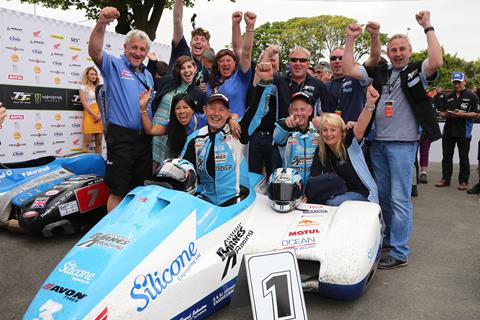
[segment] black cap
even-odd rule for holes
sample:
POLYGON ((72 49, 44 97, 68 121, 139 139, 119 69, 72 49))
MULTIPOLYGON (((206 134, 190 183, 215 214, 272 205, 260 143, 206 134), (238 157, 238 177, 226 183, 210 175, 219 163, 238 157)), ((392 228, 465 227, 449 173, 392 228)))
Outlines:
POLYGON ((291 96, 290 103, 291 103, 296 100, 302 99, 303 100, 309 104, 311 104, 310 100, 309 95, 304 92, 300 92, 302 91, 295 93, 291 96))
POLYGON ((211 103, 211 102, 219 100, 223 102, 227 108, 230 108, 229 103, 229 99, 224 95, 220 93, 214 93, 216 94, 212 94, 207 100, 207 104, 211 103))

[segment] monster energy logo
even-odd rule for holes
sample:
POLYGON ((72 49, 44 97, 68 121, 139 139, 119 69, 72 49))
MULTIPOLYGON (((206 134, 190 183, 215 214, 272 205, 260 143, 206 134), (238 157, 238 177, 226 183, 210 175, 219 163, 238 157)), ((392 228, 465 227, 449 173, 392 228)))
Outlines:
POLYGON ((40 93, 35 93, 33 94, 34 98, 35 104, 40 104, 42 100, 42 94, 40 93))

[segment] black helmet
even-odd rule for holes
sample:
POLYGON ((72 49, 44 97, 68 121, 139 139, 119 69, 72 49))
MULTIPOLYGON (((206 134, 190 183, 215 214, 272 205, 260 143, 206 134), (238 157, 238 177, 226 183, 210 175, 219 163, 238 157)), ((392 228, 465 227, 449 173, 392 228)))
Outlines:
POLYGON ((275 211, 285 213, 295 209, 299 203, 303 194, 303 182, 300 174, 295 169, 289 168, 280 168, 273 171, 269 178, 268 185, 268 196, 271 201, 271 206, 275 211))
POLYGON ((197 175, 194 166, 188 160, 175 158, 173 159, 167 159, 163 161, 162 165, 158 167, 152 181, 145 181, 145 185, 156 184, 168 188, 188 192, 186 193, 194 194, 197 186, 197 175))

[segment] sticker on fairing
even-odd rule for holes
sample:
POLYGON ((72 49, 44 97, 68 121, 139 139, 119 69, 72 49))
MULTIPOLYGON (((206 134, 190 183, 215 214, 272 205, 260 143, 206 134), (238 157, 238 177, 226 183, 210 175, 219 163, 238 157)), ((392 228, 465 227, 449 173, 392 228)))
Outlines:
POLYGON ((57 195, 60 191, 56 189, 51 189, 53 190, 50 190, 46 192, 45 193, 46 196, 52 196, 57 195))
POLYGON ((78 205, 76 201, 73 201, 66 203, 58 206, 60 214, 61 217, 75 213, 79 211, 78 205))

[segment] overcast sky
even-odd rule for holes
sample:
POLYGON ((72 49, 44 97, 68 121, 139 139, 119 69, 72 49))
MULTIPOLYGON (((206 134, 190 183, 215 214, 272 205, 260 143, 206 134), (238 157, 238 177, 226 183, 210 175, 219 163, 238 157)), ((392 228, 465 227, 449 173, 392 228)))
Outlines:
MULTIPOLYGON (((431 19, 439 40, 448 53, 455 54, 467 60, 480 59, 480 40, 478 34, 480 23, 480 0, 457 0, 391 1, 379 0, 375 1, 341 0, 320 1, 314 0, 307 1, 291 0, 236 0, 235 4, 227 0, 197 0, 194 8, 184 8, 184 15, 185 35, 191 31, 190 18, 193 13, 197 14, 196 24, 207 29, 212 33, 211 46, 217 51, 231 41, 231 13, 236 10, 255 12, 258 16, 256 27, 266 22, 285 21, 294 17, 302 17, 315 16, 323 14, 334 15, 341 15, 357 19, 361 24, 371 20, 381 23, 381 31, 391 35, 395 33, 408 33, 415 52, 426 48, 426 39, 422 29, 417 23, 414 16, 420 10, 428 10, 432 12, 431 19)), ((85 21, 84 12, 73 10, 59 14, 59 10, 47 9, 37 5, 36 10, 37 15, 93 26, 94 21, 85 21)), ((158 29, 156 41, 169 44, 172 36, 172 12, 165 9, 158 29)), ((23 4, 16 0, 0 0, 0 7, 32 13, 34 13, 34 5, 23 4)))

